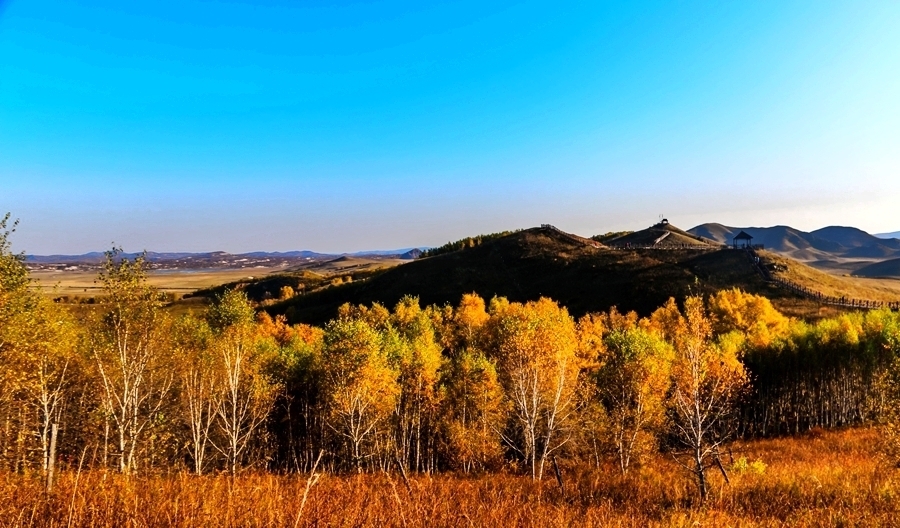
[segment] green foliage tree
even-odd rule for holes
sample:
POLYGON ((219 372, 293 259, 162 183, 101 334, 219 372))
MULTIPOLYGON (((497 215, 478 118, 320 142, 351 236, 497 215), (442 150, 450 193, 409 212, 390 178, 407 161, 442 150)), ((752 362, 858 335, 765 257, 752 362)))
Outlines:
POLYGON ((661 431, 665 416, 665 398, 670 384, 673 353, 671 346, 658 336, 639 328, 612 331, 605 339, 605 355, 602 367, 596 373, 597 392, 609 419, 610 437, 618 459, 618 465, 623 474, 627 472, 633 460, 655 450, 656 437, 661 431))

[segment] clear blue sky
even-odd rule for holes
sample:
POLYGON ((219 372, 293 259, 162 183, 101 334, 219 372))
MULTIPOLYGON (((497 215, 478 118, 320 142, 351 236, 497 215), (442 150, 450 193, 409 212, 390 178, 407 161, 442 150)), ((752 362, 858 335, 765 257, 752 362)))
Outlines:
POLYGON ((662 214, 684 229, 703 222, 761 226, 783 223, 807 230, 838 223, 877 232, 900 228, 900 2, 474 2, 83 1, 0 0, 0 209, 22 220, 13 248, 31 253, 77 253, 108 248, 113 241, 129 250, 291 250, 345 251, 431 245, 473 234, 550 223, 584 235, 648 226, 662 214))

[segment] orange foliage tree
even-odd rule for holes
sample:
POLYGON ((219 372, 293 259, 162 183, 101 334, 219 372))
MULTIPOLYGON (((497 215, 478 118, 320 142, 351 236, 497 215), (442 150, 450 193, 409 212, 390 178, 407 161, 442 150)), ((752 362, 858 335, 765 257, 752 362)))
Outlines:
POLYGON ((708 492, 707 470, 715 464, 721 468, 719 448, 729 437, 729 421, 737 398, 748 382, 744 368, 733 348, 719 346, 713 339, 712 322, 701 297, 687 297, 682 314, 673 299, 653 314, 651 321, 656 330, 668 338, 674 347, 670 408, 673 434, 686 449, 683 455, 690 461, 681 463, 695 476, 702 500, 706 499, 708 492))

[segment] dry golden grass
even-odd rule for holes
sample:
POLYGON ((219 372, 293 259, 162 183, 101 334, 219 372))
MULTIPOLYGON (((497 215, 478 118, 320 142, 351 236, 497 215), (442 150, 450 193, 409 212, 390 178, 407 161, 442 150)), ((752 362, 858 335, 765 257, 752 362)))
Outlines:
POLYGON ((0 481, 0 526, 276 527, 287 526, 827 526, 895 526, 900 521, 899 470, 884 465, 877 454, 878 431, 870 428, 808 435, 802 438, 734 443, 734 457, 766 463, 765 471, 732 472, 729 486, 716 474, 711 498, 705 506, 697 503, 694 485, 671 459, 662 456, 624 478, 611 466, 599 469, 564 468, 566 489, 562 492, 552 478, 539 482, 508 474, 467 477, 447 475, 411 477, 409 491, 397 475, 322 476, 303 505, 306 477, 248 473, 234 479, 224 476, 155 475, 129 478, 101 471, 64 473, 54 491, 45 494, 38 476, 5 474, 0 481))
POLYGON ((827 296, 867 300, 892 302, 900 300, 900 281, 891 279, 875 279, 845 276, 839 276, 815 269, 798 261, 777 255, 770 252, 761 252, 761 256, 766 260, 778 264, 783 271, 779 271, 774 274, 779 277, 801 285, 827 296))
MULTIPOLYGON (((255 277, 260 277, 275 273, 282 272, 284 268, 249 268, 245 269, 235 269, 184 271, 147 271, 147 283, 163 292, 179 293, 183 294, 229 282, 255 277)), ((92 297, 102 293, 102 285, 97 281, 98 271, 60 271, 38 270, 30 272, 30 276, 42 287, 46 294, 55 296, 92 297)))

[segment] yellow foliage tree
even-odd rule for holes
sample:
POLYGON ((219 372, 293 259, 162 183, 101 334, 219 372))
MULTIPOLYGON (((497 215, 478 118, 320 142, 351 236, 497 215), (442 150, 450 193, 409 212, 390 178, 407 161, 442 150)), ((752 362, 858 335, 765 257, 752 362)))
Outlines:
POLYGON ((447 445, 445 455, 451 465, 468 472, 478 469, 485 469, 497 464, 502 457, 501 430, 506 421, 508 409, 494 363, 477 350, 465 349, 454 356, 446 367, 443 390, 444 394, 442 418, 447 445))
POLYGON ((570 437, 566 432, 577 406, 578 378, 581 366, 578 354, 578 340, 573 320, 566 310, 549 299, 543 299, 525 304, 492 301, 494 346, 493 351, 496 355, 500 377, 512 406, 515 436, 506 435, 506 442, 521 454, 533 478, 541 479, 547 458, 568 442, 570 437))
POLYGON ((177 368, 179 377, 179 409, 183 423, 189 429, 188 450, 194 472, 199 475, 203 473, 208 461, 208 451, 221 395, 221 382, 216 365, 216 359, 210 346, 212 331, 204 320, 189 315, 177 320, 173 330, 175 351, 180 363, 177 368))
MULTIPOLYGON (((135 469, 147 430, 155 424, 163 408, 167 403, 174 376, 168 339, 169 320, 162 310, 162 302, 159 292, 147 284, 143 256, 130 260, 121 256, 121 249, 114 248, 106 254, 105 264, 99 278, 104 288, 104 310, 93 324, 90 347, 102 386, 101 399, 108 425, 112 425, 116 439, 118 466, 122 472, 129 473, 135 469)), ((104 440, 104 459, 106 459, 108 442, 104 440)))
POLYGON ((377 454, 377 446, 374 440, 380 428, 387 429, 386 423, 395 407, 399 390, 396 379, 396 374, 390 366, 387 357, 382 348, 378 332, 365 320, 347 315, 326 324, 322 352, 323 382, 329 426, 345 443, 347 457, 358 470, 362 470, 365 460, 377 454))
POLYGON ((273 351, 265 346, 254 323, 254 311, 245 293, 236 291, 227 291, 210 309, 209 317, 213 331, 211 346, 215 369, 214 379, 220 383, 215 412, 220 433, 219 441, 212 444, 225 456, 230 473, 234 475, 242 464, 244 456, 271 410, 278 387, 266 374, 266 366, 273 358, 273 351))
POLYGON ((712 339, 712 322, 701 297, 690 297, 685 300, 684 313, 680 312, 673 299, 651 315, 651 319, 674 346, 670 408, 674 435, 686 448, 685 456, 690 462, 681 462, 696 478, 701 498, 705 501, 708 491, 707 470, 714 464, 720 466, 719 447, 728 437, 727 421, 736 398, 747 385, 747 376, 741 362, 732 347, 720 347, 712 339))
POLYGON ((419 306, 418 298, 406 296, 397 304, 392 315, 392 326, 383 333, 384 345, 398 373, 400 393, 395 411, 398 455, 402 461, 414 470, 432 470, 434 466, 436 415, 440 401, 438 387, 440 369, 442 365, 441 347, 436 341, 431 319, 419 306))
POLYGON ((775 309, 767 298, 760 296, 746 293, 734 287, 734 289, 720 291, 709 298, 709 311, 715 322, 714 329, 716 334, 723 334, 736 330, 745 335, 750 345, 759 348, 769 346, 773 340, 786 334, 789 329, 790 320, 775 309))
POLYGON ((459 304, 454 313, 453 321, 454 321, 457 335, 458 347, 463 348, 470 347, 474 348, 479 346, 479 336, 484 326, 490 317, 486 310, 484 299, 475 293, 464 294, 459 304))

